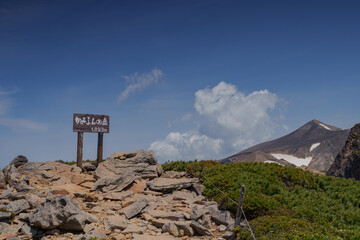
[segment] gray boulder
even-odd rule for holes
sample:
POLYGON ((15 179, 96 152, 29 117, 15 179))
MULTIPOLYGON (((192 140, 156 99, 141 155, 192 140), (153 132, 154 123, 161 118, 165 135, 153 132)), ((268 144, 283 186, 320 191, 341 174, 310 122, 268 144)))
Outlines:
POLYGON ((41 198, 38 196, 34 194, 29 194, 31 195, 28 195, 26 199, 28 202, 31 208, 35 208, 39 206, 47 200, 45 198, 41 198))
POLYGON ((201 225, 197 222, 196 221, 192 221, 190 225, 194 230, 197 233, 202 236, 212 236, 212 233, 207 229, 201 225))
POLYGON ((20 182, 13 186, 17 191, 18 192, 26 192, 37 189, 27 184, 23 181, 21 182, 20 182))
POLYGON ((24 156, 23 155, 19 155, 13 159, 10 163, 10 165, 12 164, 17 168, 21 166, 26 165, 28 163, 28 159, 24 156))
POLYGON ((124 230, 127 226, 127 223, 125 219, 119 215, 115 215, 113 216, 109 216, 105 218, 104 223, 105 229, 109 231, 113 231, 116 229, 124 230))
POLYGON ((129 219, 137 215, 138 214, 148 205, 149 201, 148 199, 139 199, 130 205, 122 209, 121 212, 125 214, 125 216, 129 219))
POLYGON ((55 229, 55 228, 67 230, 83 230, 85 223, 86 219, 76 204, 72 200, 69 195, 55 195, 50 201, 43 203, 45 204, 36 208, 34 212, 28 215, 29 222, 31 226, 35 226, 44 229, 55 229))
POLYGON ((11 164, 5 168, 4 171, 5 179, 7 183, 11 186, 13 186, 20 182, 20 174, 15 165, 11 164))
POLYGON ((1 191, 0 198, 1 199, 11 199, 11 197, 10 197, 15 189, 10 187, 10 188, 7 189, 2 192, 1 191))
POLYGON ((188 188, 192 186, 193 184, 198 182, 199 180, 195 178, 187 179, 176 179, 164 178, 160 177, 148 182, 147 185, 150 189, 154 191, 167 192, 171 192, 175 190, 179 190, 188 188))
POLYGON ((95 172, 94 176, 98 179, 106 177, 112 177, 123 174, 127 172, 134 172, 138 176, 145 178, 156 178, 162 174, 162 167, 158 162, 153 152, 154 151, 150 151, 138 150, 140 151, 125 153, 115 153, 108 157, 106 161, 100 163, 95 172))
POLYGON ((221 225, 221 224, 227 226, 233 226, 235 221, 234 220, 231 216, 230 212, 228 211, 219 210, 217 206, 215 205, 209 205, 211 206, 207 206, 207 210, 208 210, 211 216, 211 218, 216 224, 221 225))
POLYGON ((18 214, 28 209, 30 209, 30 206, 26 200, 22 199, 20 200, 12 201, 6 204, 4 204, 0 205, 0 209, 6 209, 8 211, 15 212, 13 213, 18 214))
POLYGON ((187 221, 177 221, 173 223, 178 227, 178 228, 183 230, 184 231, 184 235, 189 236, 190 236, 190 237, 194 235, 194 231, 192 227, 191 226, 191 222, 187 221))
POLYGON ((82 214, 85 218, 85 223, 95 223, 99 222, 99 221, 98 217, 94 215, 87 212, 82 212, 82 214))
POLYGON ((112 200, 121 201, 128 197, 132 196, 134 194, 133 191, 129 190, 127 191, 117 192, 113 192, 105 193, 103 196, 104 199, 109 200, 107 199, 112 200))
POLYGON ((96 181, 91 189, 92 191, 99 190, 105 193, 111 191, 115 192, 119 192, 126 188, 127 187, 132 183, 134 182, 135 178, 135 174, 132 172, 127 172, 118 176, 112 177, 105 177, 100 179, 96 181))
POLYGON ((82 168, 86 171, 94 171, 96 170, 96 166, 93 164, 89 162, 84 162, 82 166, 82 168))
POLYGON ((181 236, 180 231, 180 229, 173 223, 175 222, 169 222, 165 223, 162 227, 162 232, 168 232, 169 234, 177 237, 181 236))
POLYGON ((5 225, 1 224, 2 226, 0 227, 1 231, 0 229, 0 235, 7 234, 14 234, 18 235, 17 234, 21 228, 21 225, 20 224, 8 225, 10 224, 5 225), (1 227, 4 226, 4 228, 1 227))
POLYGON ((150 210, 147 212, 151 217, 159 219, 157 218, 172 220, 176 221, 185 217, 184 216, 182 213, 172 212, 165 211, 159 210, 150 210))
POLYGON ((0 221, 6 220, 10 220, 12 217, 12 213, 10 212, 0 212, 0 221))
POLYGON ((195 190, 198 195, 201 195, 203 190, 204 190, 205 187, 201 184, 197 183, 194 183, 192 186, 194 190, 195 190))

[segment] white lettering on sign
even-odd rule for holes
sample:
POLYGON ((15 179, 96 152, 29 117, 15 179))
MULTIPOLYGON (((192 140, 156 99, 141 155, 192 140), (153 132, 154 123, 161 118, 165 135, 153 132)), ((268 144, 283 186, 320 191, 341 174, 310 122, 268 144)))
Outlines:
POLYGON ((109 133, 109 130, 110 120, 108 115, 85 114, 82 114, 74 113, 73 118, 73 131, 76 132, 92 132, 105 133, 109 133))
POLYGON ((105 117, 103 120, 99 119, 92 118, 88 117, 84 117, 80 118, 79 117, 75 117, 75 120, 76 124, 85 125, 90 125, 94 126, 94 125, 98 126, 100 125, 107 126, 108 124, 107 120, 105 117))

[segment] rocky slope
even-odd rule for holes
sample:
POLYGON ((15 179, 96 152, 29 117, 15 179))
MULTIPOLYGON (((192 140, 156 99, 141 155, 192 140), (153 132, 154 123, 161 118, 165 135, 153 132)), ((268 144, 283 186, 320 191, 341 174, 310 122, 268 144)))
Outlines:
POLYGON ((328 170, 337 155, 344 145, 350 130, 342 130, 339 128, 325 124, 317 120, 312 120, 292 133, 277 139, 259 144, 250 148, 244 150, 240 152, 222 160, 222 162, 234 162, 238 161, 247 162, 253 161, 270 162, 274 162, 289 166, 305 166, 315 170, 324 171, 328 170))
POLYGON ((351 178, 355 178, 356 180, 360 180, 360 124, 356 124, 350 131, 349 136, 346 142, 344 147, 341 151, 337 156, 334 162, 331 166, 327 172, 327 175, 339 177, 351 178))
POLYGON ((222 239, 230 237, 234 222, 228 211, 220 210, 215 202, 207 201, 201 194, 203 187, 197 178, 192 178, 185 173, 171 172, 163 172, 152 151, 147 152, 143 150, 131 153, 116 153, 111 156, 97 168, 88 163, 84 164, 84 169, 57 162, 28 162, 25 157, 19 156, 0 172, 0 185, 1 189, 0 200, 0 239, 38 239, 45 240, 88 239, 96 237, 100 239, 135 239, 139 240, 183 239, 222 239))

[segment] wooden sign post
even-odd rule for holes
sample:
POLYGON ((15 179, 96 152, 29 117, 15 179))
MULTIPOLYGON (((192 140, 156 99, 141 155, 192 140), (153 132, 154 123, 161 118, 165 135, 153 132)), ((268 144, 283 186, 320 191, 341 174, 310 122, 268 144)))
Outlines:
POLYGON ((98 133, 97 161, 97 165, 101 164, 103 157, 103 133, 109 133, 109 115, 81 114, 73 113, 73 132, 78 132, 77 149, 77 166, 82 168, 83 146, 83 133, 86 132, 98 133))

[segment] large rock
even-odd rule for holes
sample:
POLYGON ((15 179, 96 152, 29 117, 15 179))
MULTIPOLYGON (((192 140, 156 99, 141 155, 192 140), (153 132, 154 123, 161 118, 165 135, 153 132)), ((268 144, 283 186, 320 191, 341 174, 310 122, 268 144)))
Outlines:
POLYGON ((134 172, 138 176, 145 178, 155 178, 162 174, 162 170, 161 165, 158 163, 153 151, 149 151, 139 150, 140 151, 125 153, 114 153, 98 166, 95 172, 95 177, 98 179, 106 177, 112 177, 123 174, 127 172, 134 172))
POLYGON ((77 174, 80 174, 82 170, 76 166, 70 166, 62 163, 49 161, 47 162, 28 162, 24 167, 19 168, 19 172, 23 175, 28 176, 31 178, 35 178, 40 181, 44 181, 54 186, 61 185, 71 184, 73 176, 77 174))
POLYGON ((145 230, 147 228, 143 227, 140 227, 135 224, 133 224, 129 225, 125 230, 124 229, 122 233, 125 234, 133 233, 142 234, 145 230))
POLYGON ((360 181, 360 123, 354 126, 350 131, 348 138, 343 148, 337 156, 335 160, 327 172, 327 175, 338 177, 353 178, 360 181))
POLYGON ((82 166, 83 169, 87 171, 94 171, 96 170, 96 166, 93 164, 89 162, 84 162, 82 166))
POLYGON ((176 221, 183 218, 184 216, 184 215, 180 213, 164 211, 160 210, 149 210, 148 213, 151 217, 155 218, 159 218, 172 220, 176 221))
POLYGON ((29 185, 22 181, 23 182, 17 183, 17 184, 13 186, 17 191, 18 192, 26 192, 37 189, 29 185))
POLYGON ((193 184, 198 182, 198 179, 194 178, 188 179, 174 179, 164 178, 160 177, 148 182, 147 185, 151 190, 155 191, 166 192, 170 192, 176 190, 184 189, 186 188, 190 188, 193 184))
POLYGON ((4 212, 0 211, 0 221, 6 220, 10 220, 13 216, 14 215, 10 212, 4 212))
POLYGON ((104 177, 96 181, 94 185, 93 185, 91 189, 92 191, 96 190, 100 190, 105 193, 111 191, 115 192, 119 192, 126 188, 127 187, 132 183, 134 182, 135 178, 135 174, 132 172, 126 172, 122 174, 117 176, 111 177, 104 177))
POLYGON ((115 215, 113 216, 109 216, 105 218, 104 223, 105 229, 110 231, 114 231, 116 229, 124 230, 127 226, 127 223, 125 219, 119 215, 115 215))
POLYGON ((149 202, 149 200, 147 199, 139 199, 130 205, 122 209, 121 212, 125 214, 125 216, 129 219, 135 216, 141 212, 147 205, 149 202))
POLYGON ((29 204, 26 200, 22 199, 20 200, 12 201, 6 204, 4 204, 0 205, 0 209, 6 209, 8 211, 15 212, 13 213, 18 214, 28 209, 30 209, 30 205, 29 204))
POLYGON ((45 198, 41 198, 38 196, 34 194, 29 194, 31 195, 28 195, 26 199, 29 204, 31 208, 35 208, 39 206, 47 200, 45 198))
POLYGON ((26 165, 28 163, 28 159, 24 156, 23 155, 19 155, 13 159, 10 163, 11 164, 15 164, 13 165, 17 168, 21 166, 26 165))
POLYGON ((169 234, 177 237, 181 237, 180 229, 172 222, 167 222, 167 223, 163 225, 162 230, 162 232, 168 232, 169 234))
POLYGON ((85 223, 86 219, 76 204, 72 200, 69 195, 56 195, 49 201, 44 203, 44 205, 39 207, 35 209, 35 211, 28 216, 29 221, 30 225, 44 229, 55 229, 55 228, 67 230, 83 230, 85 223))
POLYGON ((103 198, 107 200, 107 199, 112 200, 121 201, 128 197, 132 196, 134 194, 133 191, 129 190, 127 191, 117 192, 113 192, 105 193, 103 196, 103 198))
POLYGON ((7 183, 11 186, 13 186, 19 183, 20 181, 20 177, 21 175, 15 166, 16 165, 10 164, 12 165, 7 166, 4 170, 5 179, 7 183))
POLYGON ((192 221, 190 225, 195 231, 197 233, 202 236, 211 236, 212 234, 209 230, 201 225, 197 222, 196 221, 192 221))
POLYGON ((227 226, 233 226, 234 224, 234 220, 231 216, 230 212, 228 211, 219 210, 217 205, 209 205, 211 206, 207 206, 207 210, 208 210, 211 216, 211 218, 215 223, 219 225, 221 224, 227 226))
POLYGON ((12 200, 11 198, 13 194, 13 192, 15 189, 11 187, 1 192, 0 197, 0 199, 8 199, 12 200))
POLYGON ((190 237, 194 235, 194 231, 192 227, 191 226, 191 221, 175 221, 174 224, 180 229, 184 231, 184 235, 186 236, 190 236, 190 237))

